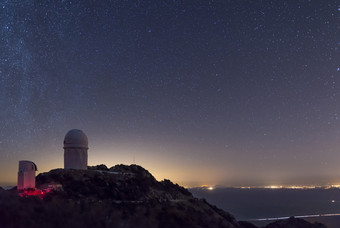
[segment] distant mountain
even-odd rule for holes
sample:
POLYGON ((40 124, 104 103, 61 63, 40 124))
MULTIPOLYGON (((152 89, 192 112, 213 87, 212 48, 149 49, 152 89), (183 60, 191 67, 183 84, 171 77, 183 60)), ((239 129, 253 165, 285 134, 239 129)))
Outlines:
POLYGON ((291 217, 291 218, 284 220, 280 220, 269 224, 264 228, 326 228, 326 226, 322 224, 318 223, 316 223, 312 224, 302 219, 291 217))
MULTIPOLYGON (((14 191, 0 191, 0 227, 51 227, 79 228, 94 227, 165 227, 183 227, 187 228, 196 227, 254 228, 252 224, 244 222, 238 223, 232 215, 210 204, 203 199, 194 198, 188 190, 168 180, 158 181, 145 169, 136 165, 127 166, 119 165, 109 168, 104 165, 94 166, 84 170, 72 170, 56 169, 46 173, 39 174, 36 179, 38 189, 52 189, 42 198, 29 196, 21 197, 14 191)), ((307 225, 300 228, 320 228, 325 226, 315 226, 302 220, 307 225)), ((292 220, 286 223, 294 226, 283 226, 295 228, 296 221, 292 220)), ((276 228, 276 226, 266 228, 276 228)))

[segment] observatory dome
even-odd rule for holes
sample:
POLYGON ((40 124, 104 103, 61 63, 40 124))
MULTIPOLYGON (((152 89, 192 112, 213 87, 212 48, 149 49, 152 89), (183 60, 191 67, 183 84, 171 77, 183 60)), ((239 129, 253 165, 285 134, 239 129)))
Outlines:
POLYGON ((76 129, 71 129, 66 135, 64 141, 64 149, 69 148, 81 148, 88 149, 88 139, 84 132, 80 130, 76 129))

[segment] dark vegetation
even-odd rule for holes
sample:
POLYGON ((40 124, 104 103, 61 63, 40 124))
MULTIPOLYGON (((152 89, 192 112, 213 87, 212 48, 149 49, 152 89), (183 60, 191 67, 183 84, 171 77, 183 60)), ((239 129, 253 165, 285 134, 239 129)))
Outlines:
MULTIPOLYGON (((216 227, 239 228, 255 228, 252 224, 244 222, 238 223, 232 215, 210 204, 203 199, 194 198, 189 191, 168 180, 158 182, 148 171, 137 165, 126 166, 120 165, 108 168, 104 165, 99 165, 85 170, 70 170, 56 169, 46 173, 39 174, 36 180, 38 188, 55 188, 42 199, 33 196, 27 197, 20 197, 15 190, 8 191, 0 190, 0 227, 12 228, 17 227, 44 227, 48 228, 61 227, 83 228, 90 227, 160 227, 164 228, 171 227, 216 227)), ((290 221, 282 226, 282 221, 273 224, 267 228, 295 227, 308 228, 321 228, 325 226, 316 226, 299 219, 290 221), (286 225, 293 224, 293 226, 286 225)))

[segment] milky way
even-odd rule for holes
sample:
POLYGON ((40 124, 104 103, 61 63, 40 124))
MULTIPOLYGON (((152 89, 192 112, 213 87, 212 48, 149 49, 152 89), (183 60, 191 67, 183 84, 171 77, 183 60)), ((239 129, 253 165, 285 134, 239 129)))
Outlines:
POLYGON ((14 182, 18 159, 35 160, 44 172, 62 165, 62 142, 64 134, 71 128, 81 128, 88 135, 92 149, 92 164, 103 163, 131 163, 134 155, 137 163, 152 171, 159 178, 169 178, 184 184, 193 185, 205 183, 231 185, 274 183, 312 183, 340 182, 340 122, 339 90, 340 62, 339 45, 340 5, 333 1, 92 1, 17 1, 1 0, 0 7, 0 162, 4 165, 0 182, 14 182))

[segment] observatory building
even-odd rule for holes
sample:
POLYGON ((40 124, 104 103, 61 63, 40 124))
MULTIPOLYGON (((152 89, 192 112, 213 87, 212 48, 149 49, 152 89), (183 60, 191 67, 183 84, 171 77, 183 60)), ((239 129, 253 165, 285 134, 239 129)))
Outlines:
POLYGON ((71 129, 66 135, 64 141, 64 169, 80 169, 85 170, 87 169, 88 155, 88 141, 87 137, 83 131, 76 129, 71 129))
POLYGON ((37 167, 35 163, 31 161, 30 161, 23 160, 19 161, 19 166, 18 177, 17 190, 21 191, 22 190, 30 188, 35 188, 35 172, 37 171, 37 167))

